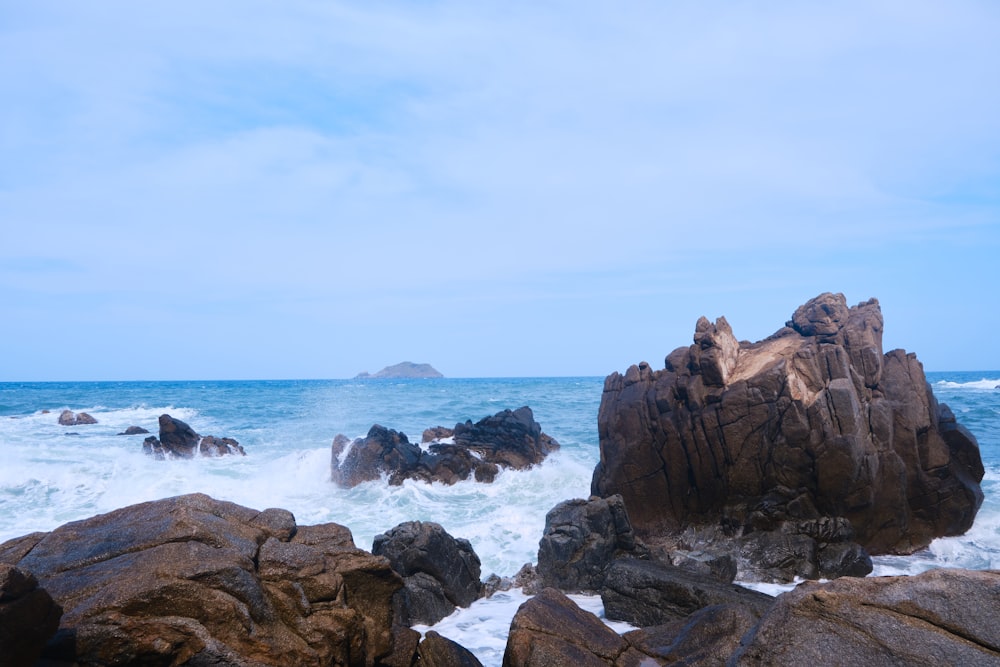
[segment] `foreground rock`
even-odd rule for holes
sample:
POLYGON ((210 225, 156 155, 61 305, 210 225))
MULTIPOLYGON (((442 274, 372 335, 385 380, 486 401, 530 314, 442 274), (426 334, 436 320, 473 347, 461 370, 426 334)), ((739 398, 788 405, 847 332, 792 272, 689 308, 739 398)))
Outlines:
POLYGON ((832 658, 844 665, 1000 665, 1000 616, 993 612, 1000 607, 1000 573, 941 569, 910 577, 889 577, 865 579, 846 578, 825 584, 804 584, 778 597, 773 607, 748 636, 730 664, 748 666, 829 664, 832 658))
POLYGON ((637 542, 621 497, 617 495, 606 499, 597 498, 568 500, 561 503, 548 512, 543 535, 539 543, 537 572, 540 585, 557 589, 564 592, 599 592, 604 586, 606 573, 613 560, 624 555, 635 555, 643 551, 637 542))
POLYGON ((559 447, 558 443, 542 431, 530 408, 525 406, 513 411, 506 410, 473 424, 470 420, 451 429, 437 427, 424 432, 439 439, 427 443, 426 450, 408 440, 406 434, 374 424, 366 437, 351 441, 341 434, 336 437, 332 445, 331 480, 342 486, 351 487, 366 481, 378 480, 385 474, 390 484, 399 485, 406 479, 453 484, 471 477, 480 482, 492 482, 500 468, 525 469, 537 464, 559 447))
POLYGON ((450 614, 458 607, 467 607, 482 595, 481 570, 480 560, 467 540, 454 538, 437 523, 413 521, 401 524, 386 533, 376 536, 373 542, 372 553, 387 558, 391 566, 403 579, 405 586, 396 593, 394 602, 400 622, 406 625, 423 624, 432 625, 450 614))
POLYGON ((34 665, 39 658, 46 643, 57 631, 62 610, 45 590, 39 587, 35 577, 9 564, 0 563, 0 662, 7 667, 18 667, 34 665))
POLYGON ((643 539, 703 550, 722 544, 738 558, 741 570, 783 581, 795 576, 829 577, 870 571, 867 553, 909 553, 925 546, 936 536, 960 534, 969 528, 982 501, 983 468, 976 440, 934 396, 916 357, 899 350, 882 354, 882 315, 876 299, 848 308, 842 295, 823 294, 798 309, 786 326, 759 343, 738 342, 725 319, 698 321, 693 346, 679 348, 666 357, 664 370, 654 371, 644 363, 606 378, 598 420, 601 454, 591 489, 596 496, 622 495, 636 531, 643 539))
POLYGON ((97 420, 86 412, 75 413, 67 409, 62 411, 58 419, 58 423, 64 426, 87 425, 98 423, 97 420))
POLYGON ((172 458, 192 458, 196 455, 213 457, 231 454, 245 455, 244 448, 233 438, 217 438, 213 436, 202 436, 197 433, 186 423, 163 413, 159 418, 159 437, 149 436, 143 442, 143 451, 159 459, 172 458))
POLYGON ((392 597, 403 583, 385 559, 357 549, 347 528, 333 524, 298 527, 289 511, 274 509, 259 511, 196 494, 136 505, 62 526, 49 533, 37 533, 0 545, 0 561, 30 572, 64 610, 57 634, 43 652, 46 659, 84 665, 146 664, 305 665, 372 665, 393 654, 396 635, 406 634, 393 627, 392 597))

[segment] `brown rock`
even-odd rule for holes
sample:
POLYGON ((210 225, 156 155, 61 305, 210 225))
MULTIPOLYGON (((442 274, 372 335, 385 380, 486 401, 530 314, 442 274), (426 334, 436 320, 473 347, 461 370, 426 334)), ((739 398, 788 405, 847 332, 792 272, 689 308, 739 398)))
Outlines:
POLYGON ((846 578, 824 584, 806 583, 778 597, 774 605, 744 642, 729 664, 741 666, 830 664, 831 657, 843 665, 1000 665, 1000 617, 991 611, 1000 608, 1000 573, 941 569, 910 577, 846 578))
POLYGON ((725 318, 698 321, 693 345, 672 351, 660 372, 643 363, 607 377, 598 418, 601 455, 591 487, 594 495, 622 494, 636 533, 646 541, 673 539, 692 529, 713 531, 720 541, 764 531, 805 537, 811 542, 794 548, 812 555, 778 576, 788 578, 801 571, 829 577, 862 571, 868 555, 854 547, 819 554, 831 544, 856 542, 872 553, 908 553, 926 546, 934 537, 967 531, 982 500, 982 464, 975 438, 957 424, 947 407, 938 404, 915 356, 898 350, 882 355, 882 315, 876 299, 848 308, 842 295, 824 294, 797 309, 788 325, 760 343, 737 343, 725 318), (817 521, 846 521, 851 530, 828 538, 809 534, 817 521), (843 571, 825 572, 824 566, 844 567, 843 571))
POLYGON ((96 419, 87 413, 83 412, 76 414, 69 410, 62 410, 58 419, 58 423, 65 426, 86 425, 98 423, 96 419))
POLYGON ((438 633, 432 630, 426 633, 424 639, 420 643, 417 651, 419 667, 482 667, 481 662, 469 651, 455 642, 442 636, 438 633))
POLYGON ((549 667, 553 665, 573 665, 581 667, 605 667, 613 664, 626 653, 628 645, 621 637, 592 614, 583 610, 556 589, 547 588, 520 606, 512 621, 503 663, 504 667, 549 667))
POLYGON ((685 618, 667 624, 647 627, 625 633, 622 637, 636 650, 657 660, 656 664, 713 666, 722 666, 737 649, 743 636, 756 624, 758 617, 744 606, 732 604, 705 607, 685 618))
POLYGON ((59 632, 43 654, 49 659, 86 664, 180 664, 191 661, 201 664, 371 664, 394 651, 392 596, 402 583, 385 560, 355 548, 347 530, 340 526, 297 527, 290 512, 274 509, 261 512, 196 494, 135 505, 0 545, 0 560, 34 572, 39 582, 64 609, 59 632))
POLYGON ((34 665, 40 656, 47 641, 57 630, 62 610, 45 590, 39 587, 35 577, 9 564, 0 563, 0 662, 8 667, 18 667, 34 665))

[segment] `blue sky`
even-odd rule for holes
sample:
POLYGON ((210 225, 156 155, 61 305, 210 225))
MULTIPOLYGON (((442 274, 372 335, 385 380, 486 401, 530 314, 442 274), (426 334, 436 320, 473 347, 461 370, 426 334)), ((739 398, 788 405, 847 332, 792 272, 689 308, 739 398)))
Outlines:
POLYGON ((447 376, 604 375, 645 359, 660 368, 667 352, 690 343, 697 317, 726 315, 738 338, 757 340, 780 328, 799 304, 824 291, 843 292, 851 304, 877 296, 886 319, 884 345, 915 351, 927 370, 1000 370, 1000 85, 1000 4, 991 1, 917 2, 773 3, 176 2, 0 2, 0 300, 2 307, 0 380, 340 378, 405 360, 430 363, 447 376))

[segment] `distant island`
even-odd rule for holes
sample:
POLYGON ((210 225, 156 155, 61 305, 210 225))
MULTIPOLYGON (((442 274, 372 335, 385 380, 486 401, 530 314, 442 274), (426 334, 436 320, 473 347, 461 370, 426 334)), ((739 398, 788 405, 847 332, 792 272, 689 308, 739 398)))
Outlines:
POLYGON ((423 363, 418 364, 406 361, 390 366, 386 367, 374 374, 370 374, 366 372, 359 373, 354 379, 398 379, 421 378, 443 378, 444 376, 429 364, 423 363))

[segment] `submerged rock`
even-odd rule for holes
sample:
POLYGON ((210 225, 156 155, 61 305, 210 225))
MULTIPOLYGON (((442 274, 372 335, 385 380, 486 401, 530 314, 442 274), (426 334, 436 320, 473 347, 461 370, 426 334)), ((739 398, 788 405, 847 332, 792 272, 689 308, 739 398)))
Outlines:
POLYGON ((128 427, 122 432, 117 435, 130 435, 147 434, 150 432, 148 430, 142 427, 132 425, 128 427))
POLYGON ((234 438, 217 438, 213 436, 201 436, 186 423, 167 414, 159 416, 159 438, 152 436, 147 437, 142 444, 144 452, 159 459, 170 458, 192 458, 197 454, 204 456, 220 456, 230 454, 246 455, 244 449, 234 438))
POLYGON ((657 540, 679 542, 687 532, 686 548, 729 550, 739 560, 741 572, 751 572, 759 544, 739 540, 760 532, 782 536, 780 549, 792 554, 786 566, 764 568, 773 579, 859 574, 867 569, 867 553, 909 553, 926 546, 937 536, 960 534, 969 528, 982 501, 983 468, 976 440, 935 397, 915 356, 898 349, 882 354, 882 315, 876 299, 848 308, 843 295, 823 294, 797 309, 786 326, 759 343, 737 342, 725 318, 698 321, 692 346, 679 348, 666 357, 664 370, 654 371, 645 363, 607 377, 598 418, 601 458, 593 476, 592 493, 602 496, 621 494, 637 533, 652 545, 657 540), (825 530, 832 525, 850 530, 825 530))
POLYGON ((87 425, 98 423, 97 420, 86 412, 75 413, 67 409, 62 411, 58 419, 58 423, 64 426, 87 425))
POLYGON ((55 663, 90 665, 143 664, 307 665, 318 664, 371 665, 394 652, 392 596, 403 584, 384 558, 356 549, 348 529, 337 525, 297 526, 291 513, 278 509, 256 510, 194 494, 136 505, 65 525, 49 533, 36 533, 0 545, 0 561, 30 571, 64 611, 56 635, 42 655, 55 663))
POLYGON ((471 477, 480 482, 492 482, 501 468, 524 469, 540 463, 547 455, 559 447, 558 443, 542 431, 530 408, 522 407, 515 411, 505 410, 474 424, 470 421, 456 425, 454 429, 435 428, 425 431, 426 450, 408 440, 406 434, 375 424, 365 437, 352 440, 339 434, 333 441, 331 463, 331 480, 339 485, 349 487, 387 475, 390 484, 399 485, 406 479, 453 484, 471 477), (427 443, 427 437, 441 437, 427 443))

